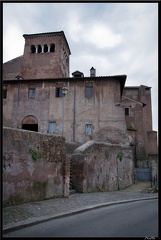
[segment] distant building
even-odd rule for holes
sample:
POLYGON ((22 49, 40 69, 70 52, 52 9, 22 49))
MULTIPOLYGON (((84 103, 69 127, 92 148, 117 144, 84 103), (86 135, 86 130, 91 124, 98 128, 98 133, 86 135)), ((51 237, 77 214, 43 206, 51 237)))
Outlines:
POLYGON ((135 166, 144 167, 148 167, 150 162, 146 159, 156 159, 158 150, 157 149, 157 132, 152 130, 152 118, 151 95, 151 87, 140 85, 142 86, 125 87, 123 91, 122 106, 124 107, 126 124, 130 142, 133 150, 135 162, 135 166))
POLYGON ((22 36, 25 38, 24 55, 3 64, 3 125, 15 128, 19 128, 57 135, 63 135, 67 142, 75 142, 84 143, 91 140, 120 144, 131 144, 135 161, 135 166, 148 167, 149 161, 149 156, 157 157, 157 132, 152 130, 151 88, 145 85, 130 87, 125 87, 127 75, 101 76, 96 76, 96 69, 90 68, 90 77, 85 77, 83 73, 78 70, 72 73, 72 77, 69 76, 69 59, 71 52, 67 41, 64 32, 58 32, 35 34, 26 34, 22 36), (65 97, 63 94, 62 87, 66 87, 68 91, 65 97))

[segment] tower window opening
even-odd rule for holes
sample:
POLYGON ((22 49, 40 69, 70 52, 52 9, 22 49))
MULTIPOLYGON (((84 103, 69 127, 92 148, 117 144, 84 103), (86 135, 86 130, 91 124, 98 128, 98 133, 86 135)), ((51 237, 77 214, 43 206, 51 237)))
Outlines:
POLYGON ((54 52, 55 50, 55 46, 56 45, 52 44, 50 46, 50 52, 54 52))
POLYGON ((31 53, 35 53, 36 51, 36 49, 34 45, 31 45, 31 53))
POLYGON ((42 51, 42 49, 41 45, 38 45, 38 53, 41 53, 42 51))
POLYGON ((46 43, 44 46, 44 53, 48 52, 48 47, 46 43))

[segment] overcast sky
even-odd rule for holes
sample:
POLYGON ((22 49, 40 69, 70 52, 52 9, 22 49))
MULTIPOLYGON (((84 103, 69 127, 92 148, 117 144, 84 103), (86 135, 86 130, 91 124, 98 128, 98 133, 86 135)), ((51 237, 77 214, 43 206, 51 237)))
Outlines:
POLYGON ((78 70, 84 73, 84 76, 89 76, 91 67, 95 67, 97 76, 106 76, 127 74, 127 78, 125 86, 136 86, 145 85, 151 87, 152 97, 153 130, 158 131, 158 3, 96 3, 38 3, 7 3, 3 2, 3 62, 6 62, 23 54, 25 41, 22 35, 27 34, 51 32, 64 31, 66 37, 71 51, 70 60, 70 77, 74 71, 78 70))

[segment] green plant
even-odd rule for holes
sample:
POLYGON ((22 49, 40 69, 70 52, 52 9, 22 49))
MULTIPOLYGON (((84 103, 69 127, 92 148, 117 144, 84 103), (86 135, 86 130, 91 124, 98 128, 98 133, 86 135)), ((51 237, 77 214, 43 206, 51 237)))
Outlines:
POLYGON ((129 125, 127 126, 127 130, 131 130, 136 131, 136 129, 129 125))
POLYGON ((59 161, 56 157, 54 161, 55 163, 59 163, 59 161))
POLYGON ((43 154, 37 152, 31 149, 29 149, 30 154, 31 152, 32 158, 35 162, 38 158, 39 159, 43 157, 43 154))
POLYGON ((116 158, 117 158, 121 161, 124 155, 122 152, 120 152, 118 153, 116 158))

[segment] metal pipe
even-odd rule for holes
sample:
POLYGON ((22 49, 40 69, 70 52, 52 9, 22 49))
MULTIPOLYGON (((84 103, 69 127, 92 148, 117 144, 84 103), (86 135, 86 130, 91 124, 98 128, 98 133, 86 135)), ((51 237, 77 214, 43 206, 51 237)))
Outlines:
POLYGON ((73 110, 73 142, 75 142, 75 128, 76 118, 75 120, 76 116, 75 117, 76 112, 75 108, 76 106, 76 86, 74 82, 74 97, 73 110))
POLYGON ((63 112, 62 116, 63 114, 62 121, 62 138, 64 135, 64 100, 65 96, 63 94, 63 112))

